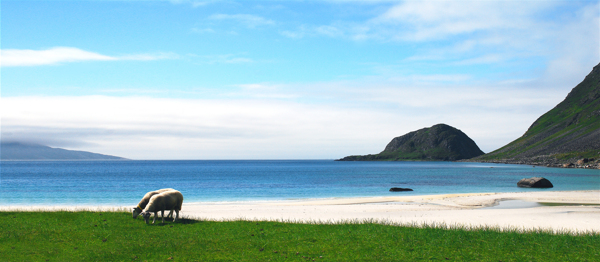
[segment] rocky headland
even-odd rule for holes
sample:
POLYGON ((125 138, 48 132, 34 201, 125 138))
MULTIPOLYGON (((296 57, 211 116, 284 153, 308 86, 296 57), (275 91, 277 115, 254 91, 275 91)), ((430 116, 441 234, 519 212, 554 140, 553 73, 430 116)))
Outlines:
POLYGON ((383 151, 377 154, 347 156, 338 161, 452 161, 471 158, 484 154, 475 143, 473 140, 460 130, 445 124, 438 124, 428 128, 420 129, 392 139, 387 145, 383 151))

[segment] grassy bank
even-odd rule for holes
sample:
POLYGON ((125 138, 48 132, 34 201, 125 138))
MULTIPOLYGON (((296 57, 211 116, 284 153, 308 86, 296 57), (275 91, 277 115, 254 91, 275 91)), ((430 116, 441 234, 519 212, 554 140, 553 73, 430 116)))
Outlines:
POLYGON ((596 234, 574 236, 567 234, 554 234, 546 232, 499 232, 495 230, 474 230, 401 227, 368 223, 364 224, 348 223, 332 225, 237 221, 231 222, 215 222, 184 219, 176 223, 168 222, 164 224, 146 225, 142 219, 132 219, 131 214, 123 212, 0 212, 0 260, 5 261, 315 261, 408 261, 429 260, 444 261, 448 260, 461 261, 596 261, 600 256, 600 235, 596 234))

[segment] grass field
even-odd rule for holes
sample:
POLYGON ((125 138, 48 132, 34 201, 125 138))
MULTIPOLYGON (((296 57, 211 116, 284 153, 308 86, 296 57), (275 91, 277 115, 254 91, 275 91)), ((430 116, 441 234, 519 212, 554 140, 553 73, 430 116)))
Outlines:
POLYGON ((406 227, 371 223, 305 224, 294 223, 243 221, 219 222, 184 219, 175 223, 170 220, 162 225, 157 218, 157 224, 147 226, 142 219, 132 219, 131 214, 124 212, 0 212, 0 261, 7 261, 423 261, 600 261, 600 235, 596 233, 583 235, 557 234, 542 231, 520 232, 509 230, 481 229, 477 230, 406 227))

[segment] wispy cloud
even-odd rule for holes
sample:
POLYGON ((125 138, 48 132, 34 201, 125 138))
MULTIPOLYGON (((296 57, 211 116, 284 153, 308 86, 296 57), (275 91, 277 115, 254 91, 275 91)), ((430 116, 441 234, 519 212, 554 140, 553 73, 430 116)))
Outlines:
POLYGON ((107 61, 130 60, 139 60, 143 61, 163 59, 174 59, 178 57, 178 55, 172 53, 140 54, 117 56, 109 56, 72 47, 56 47, 44 50, 16 49, 4 49, 0 51, 0 62, 2 67, 27 66, 32 66, 49 65, 73 62, 94 61, 107 61))
POLYGON ((306 37, 312 37, 323 36, 335 38, 340 37, 345 37, 350 30, 343 25, 315 25, 311 26, 307 25, 299 25, 296 29, 282 30, 279 33, 284 36, 290 38, 294 39, 298 39, 306 37))
POLYGON ((255 61, 250 58, 244 57, 232 54, 226 54, 222 55, 212 55, 202 56, 203 58, 203 62, 211 64, 238 64, 251 63, 255 61))
POLYGON ((423 61, 449 66, 494 65, 506 66, 515 65, 526 67, 533 59, 546 60, 547 69, 544 76, 555 85, 571 86, 581 80, 581 72, 585 72, 600 61, 600 4, 596 1, 587 2, 555 1, 445 1, 404 1, 394 4, 379 14, 363 21, 335 21, 328 25, 303 25, 295 30, 280 31, 281 35, 291 38, 316 37, 328 37, 343 38, 355 41, 373 41, 413 45, 422 44, 413 55, 403 60, 407 62, 423 61))
POLYGON ((0 54, 1 58, 1 66, 31 66, 55 64, 65 62, 96 61, 111 61, 118 60, 118 58, 104 55, 75 48, 67 47, 57 47, 45 50, 33 50, 3 49, 0 54))
POLYGON ((260 16, 248 14, 214 14, 208 17, 209 20, 224 21, 234 21, 249 28, 255 28, 259 26, 269 25, 273 25, 276 23, 273 20, 264 18, 260 16))
POLYGON ((211 28, 205 27, 207 28, 199 28, 195 27, 190 30, 195 33, 201 33, 199 34, 206 33, 215 33, 215 30, 211 28))
POLYGON ((173 4, 188 4, 195 8, 208 5, 212 3, 218 2, 218 0, 199 1, 191 0, 168 0, 173 4))
POLYGON ((406 1, 391 8, 368 23, 374 26, 391 26, 385 30, 391 30, 392 37, 401 40, 421 41, 448 38, 446 37, 463 34, 470 34, 486 30, 520 30, 532 24, 533 15, 546 8, 547 4, 540 2, 481 1, 406 1))

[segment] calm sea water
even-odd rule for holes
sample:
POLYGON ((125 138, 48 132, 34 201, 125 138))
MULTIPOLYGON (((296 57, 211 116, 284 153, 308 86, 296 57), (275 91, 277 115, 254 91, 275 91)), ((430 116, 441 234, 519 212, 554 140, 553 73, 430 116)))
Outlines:
POLYGON ((600 170, 594 170, 549 168, 518 165, 440 162, 339 162, 328 160, 278 160, 244 161, 225 160, 219 161, 0 161, 0 205, 135 205, 146 192, 162 188, 174 188, 182 192, 186 202, 266 200, 404 195, 491 192, 512 192, 546 190, 583 190, 600 189, 600 170), (515 185, 521 179, 540 175, 550 180, 556 186, 551 189, 522 189, 515 185), (389 192, 390 187, 412 187, 413 192, 389 192))

